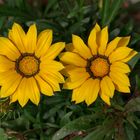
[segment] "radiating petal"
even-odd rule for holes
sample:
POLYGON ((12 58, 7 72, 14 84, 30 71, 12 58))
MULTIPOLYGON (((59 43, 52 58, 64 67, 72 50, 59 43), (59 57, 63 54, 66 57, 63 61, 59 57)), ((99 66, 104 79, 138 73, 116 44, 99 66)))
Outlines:
POLYGON ((78 87, 84 83, 90 76, 88 73, 82 73, 84 74, 76 75, 70 75, 70 77, 66 79, 66 81, 63 87, 65 89, 73 89, 78 87))
POLYGON ((87 91, 85 102, 88 104, 86 105, 90 105, 91 104, 97 99, 100 88, 100 80, 98 79, 94 79, 90 78, 87 84, 88 84, 87 87, 88 88, 85 88, 87 91))
POLYGON ((128 76, 125 74, 117 72, 113 73, 115 72, 110 72, 109 76, 110 74, 110 77, 115 84, 118 85, 130 86, 130 82, 128 76))
POLYGON ((10 104, 17 101, 18 99, 18 94, 17 89, 10 97, 10 104))
POLYGON ((120 47, 126 47, 128 44, 130 40, 130 36, 126 37, 121 37, 121 40, 119 41, 117 46, 120 47))
POLYGON ((134 51, 131 51, 127 57, 121 61, 126 62, 127 62, 133 58, 138 52, 134 51))
POLYGON ((99 91, 100 87, 99 86, 99 79, 92 80, 94 79, 91 78, 87 80, 79 87, 75 89, 77 90, 74 89, 73 93, 71 94, 74 94, 72 98, 73 101, 76 101, 76 103, 79 103, 84 101, 85 100, 87 104, 88 105, 89 105, 94 102, 97 98, 99 91))
POLYGON ((109 57, 109 60, 111 63, 116 61, 121 60, 127 57, 128 57, 128 56, 132 50, 133 49, 131 49, 127 47, 121 47, 117 48, 109 57))
POLYGON ((79 96, 80 92, 79 94, 79 89, 80 87, 73 89, 72 96, 72 101, 76 101, 79 96))
POLYGON ((121 39, 121 37, 117 37, 110 42, 109 43, 107 46, 107 48, 105 52, 105 56, 109 56, 117 47, 118 43, 121 39))
POLYGON ((108 27, 107 26, 101 30, 100 35, 99 41, 100 39, 99 43, 100 41, 100 47, 99 45, 98 51, 100 55, 104 55, 108 41, 108 27))
POLYGON ((0 97, 3 98, 7 97, 13 94, 17 88, 22 78, 22 76, 18 74, 13 70, 14 71, 7 71, 7 75, 5 75, 2 77, 6 79, 1 80, 2 85, 0 93, 0 97))
POLYGON ((116 86, 115 86, 117 91, 125 93, 130 93, 130 89, 129 86, 122 85, 120 84, 116 84, 116 86))
POLYGON ((10 40, 4 37, 0 37, 0 55, 4 55, 5 56, 11 60, 15 61, 20 55, 20 52, 18 50, 13 44, 10 40))
POLYGON ((49 84, 53 89, 53 91, 60 91, 60 87, 56 78, 52 77, 51 75, 47 75, 47 74, 41 71, 39 74, 39 76, 49 84))
POLYGON ((64 52, 66 53, 62 53, 60 57, 60 60, 65 63, 67 64, 71 64, 76 66, 85 67, 86 67, 87 63, 87 61, 85 60, 77 54, 76 53, 68 52, 64 52))
POLYGON ((20 51, 20 52, 25 53, 26 51, 25 40, 26 36, 24 31, 20 25, 16 23, 14 23, 11 30, 9 32, 8 36, 10 40, 11 40, 20 51))
POLYGON ((103 101, 110 106, 111 105, 110 100, 110 98, 105 94, 101 92, 100 91, 100 96, 103 101))
POLYGON ((59 62, 52 60, 45 60, 41 62, 40 65, 40 69, 48 70, 52 70, 59 71, 65 68, 64 67, 60 62, 59 62))
POLYGON ((86 59, 88 59, 92 57, 92 55, 90 51, 90 50, 79 36, 73 35, 72 38, 72 42, 74 46, 74 47, 78 52, 80 56, 86 59))
POLYGON ((29 93, 30 95, 29 87, 28 78, 23 78, 16 92, 18 93, 14 93, 18 95, 18 101, 21 106, 24 107, 27 103, 29 99, 29 93))
POLYGON ((97 23, 93 29, 92 29, 88 38, 88 45, 90 48, 93 55, 96 55, 97 53, 98 46, 96 41, 97 37, 96 37, 98 32, 101 30, 98 24, 97 23))
POLYGON ((38 37, 37 43, 37 47, 35 53, 37 57, 40 57, 45 55, 50 46, 52 42, 53 37, 53 33, 52 30, 48 30, 50 29, 46 30, 45 30, 40 33, 38 37))
POLYGON ((51 60, 52 60, 56 58, 60 52, 64 49, 65 45, 65 43, 63 42, 58 42, 56 43, 51 46, 50 47, 47 51, 47 53, 43 56, 45 57, 41 58, 42 62, 44 59, 51 60))
POLYGON ((109 78, 111 77, 105 76, 101 81, 101 92, 107 96, 112 98, 114 95, 115 88, 114 84, 113 84, 111 79, 109 78))
POLYGON ((30 26, 27 33, 26 38, 26 46, 27 50, 25 50, 29 53, 34 53, 37 47, 37 32, 36 25, 34 24, 30 26))
POLYGON ((27 83, 25 84, 29 84, 27 86, 29 94, 28 92, 28 95, 29 99, 35 104, 38 105, 40 100, 40 94, 38 86, 36 80, 35 81, 34 77, 29 78, 27 79, 27 83))
POLYGON ((59 83, 64 83, 65 82, 64 78, 59 72, 51 70, 46 70, 48 69, 44 70, 46 69, 42 69, 43 72, 47 74, 45 75, 49 75, 56 79, 59 83))
POLYGON ((115 48, 116 49, 119 47, 126 47, 128 45, 130 38, 131 37, 116 37, 115 39, 110 42, 107 46, 107 48, 105 54, 107 56, 109 56, 114 50, 115 52, 115 48))
POLYGON ((53 92, 53 90, 51 86, 39 76, 37 75, 36 74, 35 79, 36 79, 42 94, 50 96, 54 95, 53 92))
POLYGON ((86 69, 87 68, 75 67, 71 65, 68 65, 68 67, 67 65, 65 69, 69 75, 75 75, 73 76, 80 75, 87 72, 86 69), (70 66, 71 66, 71 67, 70 68, 70 66))
POLYGON ((114 72, 115 74, 116 71, 122 73, 129 73, 130 71, 130 69, 128 65, 122 62, 119 61, 117 62, 112 63, 111 67, 110 65, 110 71, 114 72))
POLYGON ((2 72, 10 70, 10 69, 13 70, 15 69, 15 63, 11 61, 4 56, 0 55, 0 72, 2 72))

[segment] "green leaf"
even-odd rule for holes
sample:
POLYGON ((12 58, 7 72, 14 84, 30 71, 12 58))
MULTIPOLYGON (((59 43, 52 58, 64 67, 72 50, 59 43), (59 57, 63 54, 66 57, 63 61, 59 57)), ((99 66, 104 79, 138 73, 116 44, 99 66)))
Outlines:
POLYGON ((109 14, 109 10, 110 6, 109 8, 110 4, 110 0, 103 0, 103 4, 102 13, 102 19, 101 23, 102 21, 102 26, 104 26, 107 19, 108 19, 109 14))
POLYGON ((114 124, 114 120, 106 119, 108 120, 105 120, 104 124, 102 126, 98 126, 94 131, 90 133, 84 138, 82 139, 85 140, 104 140, 105 135, 106 136, 110 137, 108 136, 112 135, 112 129, 113 131, 112 127, 114 124))
POLYGON ((8 136, 5 134, 3 129, 1 127, 0 130, 0 140, 8 140, 8 136))
POLYGON ((60 126, 64 126, 65 125, 69 122, 70 122, 70 116, 71 116, 73 112, 71 112, 73 111, 69 112, 63 116, 61 120, 60 121, 60 126))
POLYGON ((99 115, 97 114, 93 115, 89 115, 83 116, 75 120, 70 122, 63 127, 55 133, 52 139, 53 140, 59 140, 72 133, 73 132, 77 131, 81 131, 89 129, 91 126, 91 122, 95 121, 95 119, 97 119, 99 115))
POLYGON ((48 3, 44 13, 44 15, 46 15, 53 5, 57 3, 57 0, 48 0, 48 3))
POLYGON ((125 106, 126 112, 133 112, 140 111, 140 97, 136 97, 138 98, 134 98, 129 101, 125 106))
POLYGON ((128 140, 134 140, 135 136, 133 127, 129 124, 127 122, 125 128, 125 129, 128 140))
POLYGON ((106 24, 107 24, 107 25, 111 23, 111 22, 115 17, 117 14, 123 2, 123 0, 113 0, 113 2, 111 6, 110 12, 108 13, 110 13, 106 24))

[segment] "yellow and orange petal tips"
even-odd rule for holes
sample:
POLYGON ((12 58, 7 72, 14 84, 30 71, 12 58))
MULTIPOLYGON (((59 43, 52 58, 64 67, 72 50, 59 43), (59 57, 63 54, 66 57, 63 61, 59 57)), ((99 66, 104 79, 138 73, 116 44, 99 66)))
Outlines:
POLYGON ((65 72, 68 77, 64 86, 65 89, 73 89, 72 97, 72 101, 74 101, 78 103, 85 101, 87 105, 91 104, 97 99, 98 95, 100 96, 103 101, 109 105, 110 105, 110 100, 114 95, 114 91, 117 90, 121 92, 128 93, 130 92, 130 84, 128 76, 130 69, 127 63, 131 58, 137 54, 137 52, 127 47, 128 43, 129 43, 130 37, 117 37, 110 42, 108 42, 108 27, 101 29, 97 23, 90 33, 90 34, 88 38, 88 44, 87 46, 79 36, 75 35, 72 36, 72 43, 68 44, 66 48, 67 52, 61 54, 60 57, 61 61, 66 65, 65 72))
POLYGON ((9 30, 8 38, 0 37, 0 86, 1 84, 0 98, 10 97, 11 103, 16 101, 18 101, 22 107, 30 100, 35 104, 38 105, 40 98, 40 92, 48 96, 52 96, 54 91, 60 91, 59 83, 64 83, 64 77, 58 72, 64 68, 61 63, 54 60, 60 52, 65 48, 65 42, 59 42, 52 45, 52 37, 53 39, 52 30, 43 30, 37 37, 37 30, 35 24, 31 25, 27 33, 24 32, 21 26, 15 23, 10 31, 9 30))

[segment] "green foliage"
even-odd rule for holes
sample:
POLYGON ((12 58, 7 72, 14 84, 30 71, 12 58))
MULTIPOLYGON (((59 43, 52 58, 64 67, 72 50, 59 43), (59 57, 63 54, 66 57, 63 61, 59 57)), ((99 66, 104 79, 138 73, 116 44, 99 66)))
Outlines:
MULTIPOLYGON (((87 107, 85 103, 75 105, 71 100, 71 91, 67 91, 63 90, 62 92, 55 93, 55 96, 49 97, 42 96, 39 107, 29 103, 23 108, 20 107, 18 103, 10 104, 8 99, 0 100, 0 140, 73 140, 138 140, 140 136, 140 61, 139 63, 140 56, 139 52, 133 59, 128 62, 133 72, 128 76, 131 80, 131 94, 121 94, 116 92, 114 97, 112 100, 112 106, 108 107, 99 99, 92 105, 87 107)), ((5 0, 4 4, 0 5, 0 34, 6 36, 7 36, 8 30, 14 22, 20 23, 26 31, 30 24, 37 23, 38 31, 39 32, 46 28, 53 29, 54 33, 54 41, 64 41, 67 43, 71 42, 71 34, 79 34, 86 41, 89 33, 93 26, 96 22, 100 23, 103 27, 107 25, 109 26, 110 38, 112 39, 116 36, 126 36, 131 35, 131 41, 129 47, 133 48, 138 51, 140 51, 140 28, 135 18, 133 18, 133 12, 139 11, 139 6, 130 5, 130 8, 125 8, 123 0, 48 0, 46 5, 42 0, 35 0, 30 3, 26 0, 5 0)))

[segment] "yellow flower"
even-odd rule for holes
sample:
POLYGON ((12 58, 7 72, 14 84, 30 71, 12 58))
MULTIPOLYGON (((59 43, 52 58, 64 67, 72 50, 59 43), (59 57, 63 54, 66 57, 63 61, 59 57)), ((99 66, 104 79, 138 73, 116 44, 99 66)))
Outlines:
POLYGON ((106 27, 101 30, 98 24, 96 24, 94 28, 92 30, 88 38, 88 47, 79 36, 73 35, 72 38, 72 43, 68 44, 66 48, 67 52, 63 53, 60 55, 60 59, 66 66, 65 71, 66 76, 68 76, 64 85, 65 90, 66 89, 73 89, 72 97, 72 101, 74 101, 78 103, 85 101, 87 105, 89 105, 95 101, 99 95, 103 101, 109 105, 110 105, 110 98, 112 98, 114 94, 115 89, 121 92, 128 93, 130 92, 130 83, 127 75, 130 71, 130 67, 125 63, 128 62, 137 52, 132 50, 132 49, 127 47, 128 43, 129 43, 130 37, 116 37, 115 39, 108 43, 108 27, 106 27))
POLYGON ((40 98, 40 92, 48 96, 52 96, 54 91, 60 91, 59 83, 64 83, 64 79, 62 75, 58 72, 64 68, 62 64, 54 60, 59 53, 63 50, 65 46, 65 42, 59 42, 52 45, 52 30, 45 30, 40 33, 37 38, 37 30, 35 24, 31 25, 27 33, 24 32, 21 26, 15 23, 10 31, 9 29, 8 38, 0 37, 0 84, 1 86, 0 97, 3 98, 10 96, 11 103, 18 100, 22 107, 27 103, 29 99, 35 104, 38 105, 40 98))

